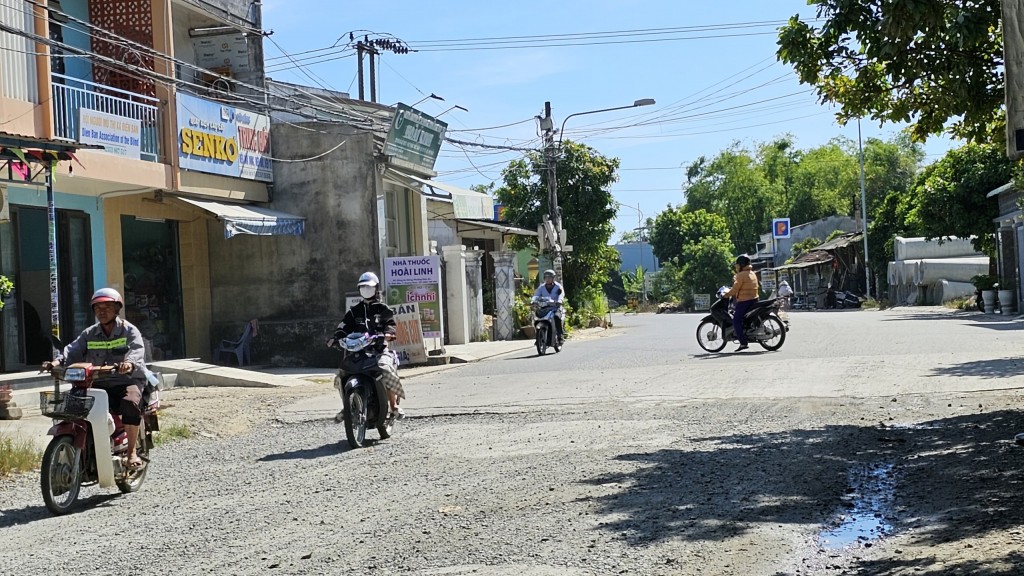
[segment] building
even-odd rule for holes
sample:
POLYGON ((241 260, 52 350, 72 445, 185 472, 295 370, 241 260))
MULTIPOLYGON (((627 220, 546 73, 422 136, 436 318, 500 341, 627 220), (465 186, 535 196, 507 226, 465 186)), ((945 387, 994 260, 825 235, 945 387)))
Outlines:
MULTIPOLYGON (((211 326, 219 316, 228 316, 236 302, 213 300, 211 258, 217 260, 218 245, 248 235, 302 235, 304 218, 270 209, 273 177, 270 160, 270 123, 265 107, 259 4, 230 0, 155 2, 144 0, 12 0, 0 6, 0 123, 7 135, 6 146, 33 141, 103 146, 77 153, 74 161, 60 162, 53 170, 54 203, 56 208, 59 279, 60 335, 72 336, 93 321, 87 302, 94 288, 109 285, 124 293, 126 318, 140 326, 154 359, 211 357, 211 326)), ((39 352, 29 342, 37 332, 49 333, 50 288, 47 277, 46 199, 40 180, 20 172, 16 161, 1 185, 9 219, 0 223, 0 271, 15 281, 15 291, 2 315, 3 355, 0 371, 37 364, 39 352)), ((242 268, 246 263, 234 261, 230 268, 242 268)))

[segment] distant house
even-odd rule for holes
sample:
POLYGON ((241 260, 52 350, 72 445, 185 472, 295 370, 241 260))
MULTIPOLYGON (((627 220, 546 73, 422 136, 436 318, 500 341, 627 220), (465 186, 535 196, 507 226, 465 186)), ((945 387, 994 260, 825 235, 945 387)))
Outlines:
POLYGON ((614 245, 613 248, 619 253, 621 264, 620 262, 619 272, 634 272, 639 265, 647 272, 656 272, 660 271, 660 261, 654 256, 652 245, 646 243, 631 243, 614 245))

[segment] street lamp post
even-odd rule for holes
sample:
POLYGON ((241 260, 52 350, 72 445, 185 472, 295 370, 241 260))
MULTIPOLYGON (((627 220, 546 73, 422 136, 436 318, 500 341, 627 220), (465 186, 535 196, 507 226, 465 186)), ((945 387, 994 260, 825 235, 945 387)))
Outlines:
POLYGON ((862 227, 864 246, 865 287, 866 288, 865 297, 870 298, 871 296, 870 289, 871 285, 870 278, 870 270, 868 264, 868 244, 866 203, 865 184, 864 161, 863 148, 861 140, 861 131, 860 120, 858 117, 858 141, 860 172, 860 185, 862 221, 862 227))
POLYGON ((548 189, 549 217, 551 221, 554 234, 552 241, 555 250, 554 267, 557 279, 561 282, 562 276, 562 220, 557 195, 557 153, 560 152, 565 125, 568 119, 577 116, 641 107, 655 104, 655 100, 650 98, 636 100, 630 105, 574 113, 565 117, 558 132, 559 136, 556 150, 550 102, 545 102, 545 115, 540 120, 542 129, 544 133, 546 170, 548 175, 547 185, 548 189))

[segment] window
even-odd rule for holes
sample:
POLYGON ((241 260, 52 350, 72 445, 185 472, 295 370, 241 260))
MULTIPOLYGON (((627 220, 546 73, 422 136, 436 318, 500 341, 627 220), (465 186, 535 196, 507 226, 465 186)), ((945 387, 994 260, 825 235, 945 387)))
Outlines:
POLYGON ((399 256, 400 238, 398 195, 396 189, 385 189, 385 240, 387 253, 386 257, 394 257, 399 256))

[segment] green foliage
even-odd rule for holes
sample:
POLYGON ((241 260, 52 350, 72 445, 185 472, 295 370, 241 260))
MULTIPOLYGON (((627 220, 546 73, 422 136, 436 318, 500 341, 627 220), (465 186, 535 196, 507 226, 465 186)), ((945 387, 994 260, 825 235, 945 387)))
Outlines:
POLYGON ((623 286, 627 294, 638 295, 642 294, 644 289, 644 284, 646 275, 645 271, 641 266, 637 266, 633 272, 627 272, 622 275, 623 286))
POLYGON ((999 280, 996 276, 985 274, 977 275, 971 278, 971 282, 978 290, 994 290, 999 280))
MULTIPOLYGON (((590 147, 566 140, 561 146, 561 153, 557 163, 557 184, 559 204, 562 211, 562 223, 574 251, 564 256, 562 283, 571 302, 579 302, 580 294, 588 287, 599 287, 608 280, 610 272, 618 267, 618 254, 608 243, 614 231, 613 221, 617 205, 609 189, 617 179, 618 159, 605 157, 590 147)), ((507 208, 506 217, 511 224, 533 231, 548 212, 543 155, 529 152, 524 159, 514 160, 502 171, 502 183, 494 192, 496 199, 507 208)), ((512 245, 514 249, 523 248, 523 239, 512 245)))
POLYGON ((687 167, 687 183, 685 187, 686 210, 694 212, 702 210, 725 217, 730 238, 736 252, 752 252, 761 234, 769 229, 772 218, 781 215, 785 208, 782 183, 770 181, 750 153, 735 144, 730 148, 724 151, 710 161, 702 157, 687 167))
POLYGON ((179 440, 192 438, 196 435, 187 425, 178 423, 161 426, 161 430, 154 435, 154 445, 164 445, 179 440))
POLYGON ((533 321, 533 314, 531 306, 531 301, 535 291, 526 283, 524 282, 521 288, 515 296, 513 300, 513 314, 515 322, 515 328, 518 329, 524 326, 532 325, 533 321))
POLYGON ((662 263, 661 268, 654 276, 652 280, 652 286, 651 297, 655 302, 676 301, 680 301, 684 300, 682 276, 682 271, 674 261, 667 261, 662 263))
POLYGON ((713 294, 722 284, 731 284, 732 245, 726 240, 720 238, 706 237, 693 244, 689 244, 684 250, 681 274, 684 294, 688 296, 694 293, 705 294, 713 294))
POLYGON ((792 254, 794 258, 822 244, 822 241, 814 237, 810 237, 792 244, 792 254))
POLYGON ((4 303, 3 299, 10 295, 14 288, 13 284, 6 276, 0 275, 0 311, 4 308, 5 303, 4 303))
POLYGON ((729 228, 726 219, 719 215, 703 209, 689 211, 683 206, 669 207, 654 219, 650 240, 654 254, 662 261, 668 261, 681 257, 685 246, 692 244, 705 237, 714 237, 729 241, 729 228))
POLYGON ((604 322, 609 312, 607 299, 600 287, 587 287, 580 292, 579 299, 580 305, 575 308, 566 308, 567 326, 575 328, 586 328, 595 326, 604 322))
POLYGON ((42 453, 30 438, 14 437, 0 432, 0 478, 12 474, 34 470, 39 466, 42 457, 42 453))
POLYGON ((919 230, 928 238, 946 239, 952 236, 963 237, 975 236, 974 244, 975 248, 991 256, 995 254, 995 239, 993 221, 998 215, 998 204, 986 196, 990 191, 1010 181, 1012 174, 1012 167, 1001 146, 969 144, 950 151, 940 160, 924 169, 918 178, 915 187, 917 203, 908 215, 908 226, 919 230))
POLYGON ((889 0, 885 2, 865 2, 861 0, 808 0, 817 7, 817 17, 825 21, 809 24, 795 16, 780 30, 777 55, 782 62, 792 65, 802 83, 814 86, 821 102, 838 105, 840 122, 867 116, 882 122, 911 122, 911 133, 916 142, 946 130, 955 136, 981 142, 989 140, 1000 120, 1000 107, 1004 102, 1003 52, 1000 21, 1001 9, 999 0, 889 0))

